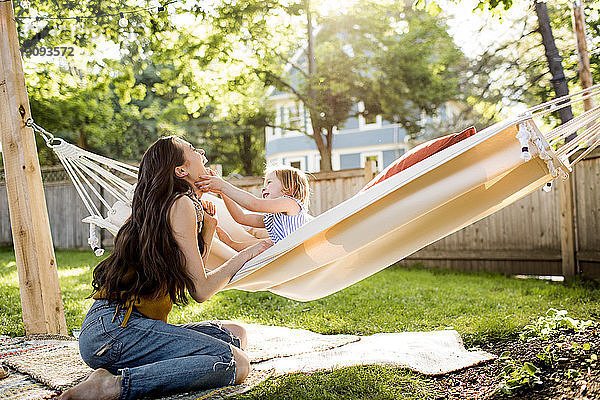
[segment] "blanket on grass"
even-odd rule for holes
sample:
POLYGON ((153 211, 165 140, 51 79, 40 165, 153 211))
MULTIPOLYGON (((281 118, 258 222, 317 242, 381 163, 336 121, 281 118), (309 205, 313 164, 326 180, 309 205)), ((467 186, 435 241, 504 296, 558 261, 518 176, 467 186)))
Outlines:
MULTIPOLYGON (((350 366, 374 364, 409 368, 418 372, 431 375, 443 374, 493 359, 494 355, 480 351, 466 351, 458 332, 451 330, 428 332, 387 333, 368 336, 342 335, 323 335, 306 330, 241 323, 248 330, 249 344, 247 351, 254 368, 244 384, 215 389, 166 396, 160 399, 200 400, 216 400, 245 392, 272 376, 298 372, 310 372, 350 366)), ((0 337, 0 362, 11 368, 11 376, 0 381, 0 398, 37 400, 50 398, 74 385, 86 377, 92 371, 80 358, 76 340, 30 339, 0 337)))

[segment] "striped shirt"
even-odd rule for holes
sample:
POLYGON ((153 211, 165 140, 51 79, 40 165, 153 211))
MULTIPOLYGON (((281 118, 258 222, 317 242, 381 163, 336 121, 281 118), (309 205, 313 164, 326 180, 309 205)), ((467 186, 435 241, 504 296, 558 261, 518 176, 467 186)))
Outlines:
POLYGON ((266 213, 263 217, 263 221, 266 229, 269 234, 270 238, 274 244, 281 240, 307 222, 314 218, 309 215, 303 203, 297 199, 289 196, 282 196, 294 199, 300 207, 300 212, 296 215, 289 215, 282 213, 266 213))

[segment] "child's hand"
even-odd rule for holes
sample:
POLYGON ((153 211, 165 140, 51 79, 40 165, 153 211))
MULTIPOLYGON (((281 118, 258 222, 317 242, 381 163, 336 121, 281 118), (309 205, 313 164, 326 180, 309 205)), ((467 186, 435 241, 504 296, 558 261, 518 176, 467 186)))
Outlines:
POLYGON ((199 175, 199 181, 195 182, 195 187, 197 188, 202 192, 212 192, 221 193, 228 183, 221 178, 217 176, 209 175, 199 175))

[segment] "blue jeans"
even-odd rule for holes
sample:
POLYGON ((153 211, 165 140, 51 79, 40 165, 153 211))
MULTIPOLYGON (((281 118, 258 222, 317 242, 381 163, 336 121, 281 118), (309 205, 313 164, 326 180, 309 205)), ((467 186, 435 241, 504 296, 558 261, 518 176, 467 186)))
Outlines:
POLYGON ((203 322, 180 325, 173 325, 157 320, 150 319, 134 310, 129 319, 126 327, 120 327, 126 312, 121 306, 115 317, 116 303, 105 300, 96 300, 88 312, 82 325, 79 340, 80 353, 84 361, 93 369, 103 368, 116 375, 121 375, 121 399, 133 399, 177 391, 190 391, 230 385, 234 383, 236 372, 232 346, 240 347, 240 340, 219 324, 212 322, 203 322))

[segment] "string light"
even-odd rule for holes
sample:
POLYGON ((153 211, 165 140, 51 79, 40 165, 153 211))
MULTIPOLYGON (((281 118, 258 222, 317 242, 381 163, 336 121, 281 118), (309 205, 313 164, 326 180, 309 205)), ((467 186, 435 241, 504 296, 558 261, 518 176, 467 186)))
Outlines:
MULTIPOLYGON (((120 16, 119 25, 125 28, 129 23, 126 17, 127 14, 136 14, 142 12, 147 12, 155 10, 159 12, 165 11, 167 6, 177 2, 179 0, 171 0, 159 6, 148 7, 126 11, 121 11, 114 13, 97 14, 92 16, 55 17, 50 16, 48 17, 43 17, 19 16, 15 17, 15 20, 34 20, 38 21, 43 20, 74 20, 79 21, 87 19, 99 19, 105 17, 120 16)), ((29 4, 28 0, 22 0, 20 4, 22 8, 29 8, 29 4)), ((0 3, 12 1, 13 0, 0 0, 0 3)))

